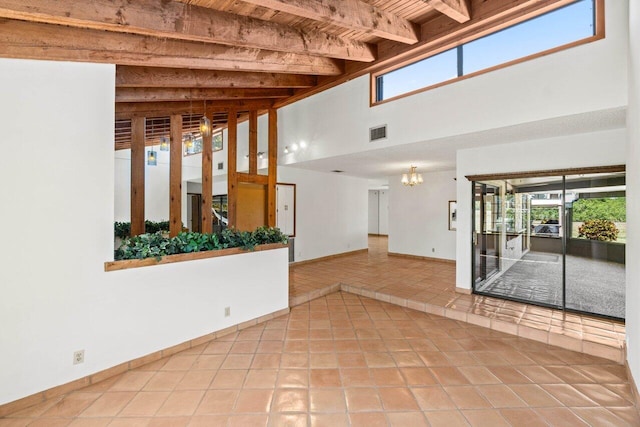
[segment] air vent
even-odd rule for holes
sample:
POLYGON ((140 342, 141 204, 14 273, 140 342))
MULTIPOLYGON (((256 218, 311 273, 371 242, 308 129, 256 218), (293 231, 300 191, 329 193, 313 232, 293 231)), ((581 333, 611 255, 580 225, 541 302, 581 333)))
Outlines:
POLYGON ((219 162, 217 165, 217 170, 223 170, 224 166, 224 163, 223 162, 219 162))
POLYGON ((370 133, 370 142, 378 141, 379 140, 386 139, 387 137, 387 125, 381 125, 383 126, 373 127, 369 129, 370 133))

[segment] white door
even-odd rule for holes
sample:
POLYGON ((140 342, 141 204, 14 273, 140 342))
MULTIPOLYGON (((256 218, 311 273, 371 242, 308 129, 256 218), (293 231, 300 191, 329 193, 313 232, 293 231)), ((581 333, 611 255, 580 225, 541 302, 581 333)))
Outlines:
POLYGON ((375 190, 369 190, 368 209, 368 233, 376 235, 380 233, 379 226, 379 191, 375 190))
POLYGON ((291 236, 295 235, 295 185, 287 184, 276 184, 276 191, 277 201, 276 210, 276 226, 286 235, 291 236))

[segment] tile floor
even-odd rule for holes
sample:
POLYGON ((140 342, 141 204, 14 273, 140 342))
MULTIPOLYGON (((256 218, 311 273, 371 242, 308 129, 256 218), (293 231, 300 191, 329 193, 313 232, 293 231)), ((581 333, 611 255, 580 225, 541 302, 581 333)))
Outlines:
POLYGON ((305 264, 295 265, 290 268, 290 305, 294 306, 328 292, 342 289, 354 293, 403 305, 492 328, 590 354, 605 357, 622 363, 624 359, 625 330, 624 323, 483 296, 462 294, 455 291, 455 264, 451 263, 413 259, 387 255, 388 238, 384 237, 369 237, 369 253, 362 253, 305 264))
POLYGON ((428 313, 350 293, 336 291, 342 283, 354 291, 405 298, 445 310, 460 310, 466 313, 526 325, 541 325, 572 331, 583 339, 588 334, 618 339, 618 333, 624 335, 624 325, 495 299, 455 293, 455 265, 394 257, 386 253, 386 238, 371 238, 371 252, 291 267, 291 299, 297 303, 290 314, 218 339, 91 386, 0 419, 0 426, 327 426, 448 426, 640 426, 624 366, 610 361, 468 323, 428 313), (333 293, 309 301, 318 291, 333 293))
POLYGON ((293 308, 290 314, 217 339, 86 388, 0 419, 0 426, 319 426, 447 426, 636 426, 640 423, 623 366, 603 359, 570 351, 458 321, 343 292, 336 292, 293 308))

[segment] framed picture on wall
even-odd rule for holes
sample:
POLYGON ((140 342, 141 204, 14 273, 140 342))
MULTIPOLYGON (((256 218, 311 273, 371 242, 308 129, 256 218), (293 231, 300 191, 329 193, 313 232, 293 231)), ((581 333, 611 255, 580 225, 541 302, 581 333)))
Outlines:
POLYGON ((448 204, 448 229, 452 231, 455 231, 457 227, 457 205, 456 201, 449 201, 448 204))

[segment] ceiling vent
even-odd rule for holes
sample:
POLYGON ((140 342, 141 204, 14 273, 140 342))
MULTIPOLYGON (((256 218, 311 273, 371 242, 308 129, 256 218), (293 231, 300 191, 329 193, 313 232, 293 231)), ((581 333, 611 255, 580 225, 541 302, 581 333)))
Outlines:
POLYGON ((382 126, 373 127, 369 129, 370 137, 370 142, 372 142, 385 139, 387 138, 387 125, 380 125, 382 126))

